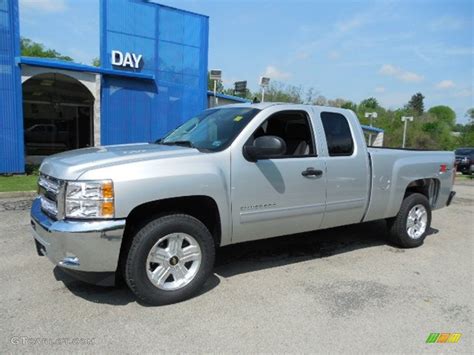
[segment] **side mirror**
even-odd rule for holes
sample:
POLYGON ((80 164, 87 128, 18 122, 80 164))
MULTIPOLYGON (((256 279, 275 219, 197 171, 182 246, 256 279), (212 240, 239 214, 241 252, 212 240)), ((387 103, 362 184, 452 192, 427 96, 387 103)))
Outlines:
POLYGON ((243 153, 245 158, 250 161, 255 162, 262 159, 267 159, 283 155, 286 151, 286 144, 282 138, 275 136, 267 135, 269 136, 262 136, 255 139, 252 145, 248 145, 243 147, 243 153))

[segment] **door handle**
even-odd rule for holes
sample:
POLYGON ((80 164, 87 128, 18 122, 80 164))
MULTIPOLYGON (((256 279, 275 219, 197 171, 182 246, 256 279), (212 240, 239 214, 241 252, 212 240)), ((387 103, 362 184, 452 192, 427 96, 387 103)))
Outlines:
POLYGON ((310 167, 305 170, 301 172, 302 176, 306 177, 315 176, 313 177, 318 177, 323 175, 323 171, 322 170, 318 170, 311 167, 310 167))

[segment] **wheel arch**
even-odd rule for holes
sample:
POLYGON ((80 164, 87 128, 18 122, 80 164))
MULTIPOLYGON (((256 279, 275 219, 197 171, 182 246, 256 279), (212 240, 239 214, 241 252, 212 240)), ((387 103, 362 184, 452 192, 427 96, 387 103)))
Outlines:
POLYGON ((425 196, 428 200, 431 207, 433 208, 436 204, 439 194, 440 187, 440 183, 439 179, 433 178, 422 178, 409 182, 405 189, 404 198, 413 193, 419 193, 425 196))
POLYGON ((126 223, 120 253, 119 264, 118 271, 123 272, 124 263, 135 233, 148 222, 166 214, 179 213, 187 214, 199 220, 206 226, 213 237, 216 247, 220 246, 222 233, 221 222, 221 215, 216 201, 211 197, 203 195, 197 195, 193 196, 186 196, 157 200, 144 203, 133 208, 126 218, 126 223))

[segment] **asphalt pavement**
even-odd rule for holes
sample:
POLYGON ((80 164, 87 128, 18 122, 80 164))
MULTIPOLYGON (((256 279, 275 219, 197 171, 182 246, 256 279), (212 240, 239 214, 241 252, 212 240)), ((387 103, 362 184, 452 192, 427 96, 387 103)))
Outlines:
POLYGON ((88 285, 70 278, 52 265, 47 258, 37 256, 29 228, 29 200, 23 198, 0 201, 0 353, 27 352, 57 353, 62 352, 192 353, 331 352, 473 352, 473 282, 474 184, 464 181, 456 185, 457 196, 452 206, 433 212, 432 231, 421 248, 407 250, 395 247, 388 242, 385 223, 380 221, 287 237, 278 238, 226 247, 219 250, 215 272, 200 295, 182 303, 160 307, 149 307, 139 303, 127 287, 105 288, 88 285), (457 344, 426 344, 429 333, 450 333, 463 333, 457 344))

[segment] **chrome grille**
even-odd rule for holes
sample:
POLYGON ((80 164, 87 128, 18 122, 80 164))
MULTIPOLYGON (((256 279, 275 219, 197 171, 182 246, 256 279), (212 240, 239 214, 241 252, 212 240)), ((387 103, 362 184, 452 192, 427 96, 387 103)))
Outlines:
POLYGON ((41 173, 38 182, 39 192, 41 204, 41 208, 44 213, 55 219, 59 219, 62 211, 62 205, 63 205, 61 196, 63 195, 63 188, 64 184, 61 180, 42 174, 41 173))

